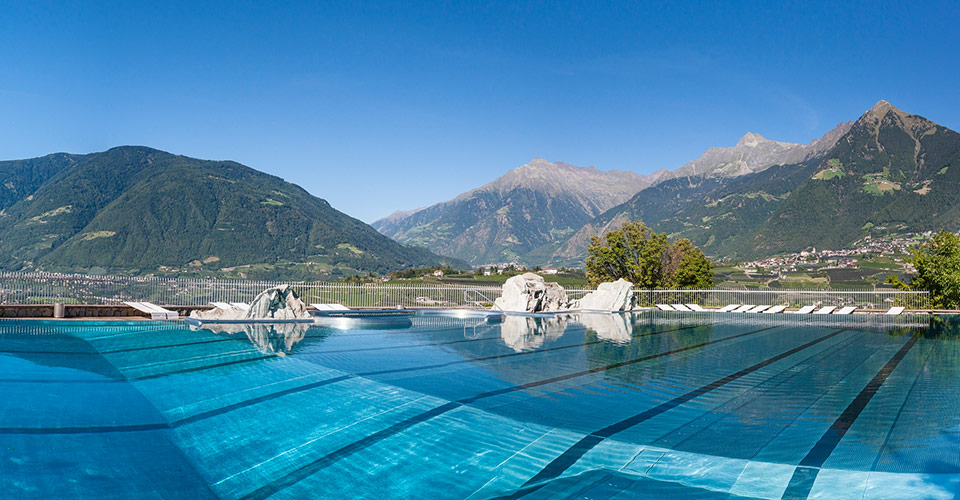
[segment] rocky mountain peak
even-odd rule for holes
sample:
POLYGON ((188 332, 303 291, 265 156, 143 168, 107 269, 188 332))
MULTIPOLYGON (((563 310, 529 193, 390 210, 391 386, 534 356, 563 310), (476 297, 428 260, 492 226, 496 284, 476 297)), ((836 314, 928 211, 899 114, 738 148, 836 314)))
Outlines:
POLYGON ((905 116, 905 113, 898 109, 888 102, 884 100, 880 100, 872 107, 863 114, 859 120, 860 121, 878 121, 891 112, 899 116, 905 116))
POLYGON ((768 140, 761 135, 748 131, 738 142, 736 146, 739 147, 755 147, 761 143, 768 140))
POLYGON ((938 126, 924 117, 907 113, 895 107, 885 100, 880 100, 871 108, 864 113, 856 122, 860 129, 871 131, 874 136, 878 135, 882 122, 897 127, 903 130, 916 140, 926 132, 938 126))
POLYGON ((883 114, 892 109, 898 111, 894 106, 887 101, 883 100, 880 100, 869 110, 875 113, 883 114))

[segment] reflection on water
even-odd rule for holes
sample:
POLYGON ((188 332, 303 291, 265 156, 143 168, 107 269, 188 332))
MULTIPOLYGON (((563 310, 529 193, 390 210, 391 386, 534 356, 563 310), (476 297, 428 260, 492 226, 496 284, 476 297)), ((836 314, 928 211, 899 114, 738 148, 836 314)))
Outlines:
POLYGON ((572 315, 571 320, 581 324, 587 329, 593 331, 599 339, 619 344, 625 344, 630 342, 632 338, 634 315, 630 313, 622 314, 594 313, 583 313, 572 315))
POLYGON ((208 324, 201 327, 191 326, 192 330, 205 330, 220 334, 233 335, 243 333, 257 350, 265 354, 275 354, 281 356, 291 353, 295 345, 304 339, 310 325, 301 323, 255 324, 247 323, 245 324, 208 324))
POLYGON ((542 318, 518 316, 505 316, 501 325, 501 337, 506 345, 516 351, 534 350, 542 347, 546 339, 551 341, 561 338, 566 328, 568 320, 566 316, 560 316, 548 318, 542 318))

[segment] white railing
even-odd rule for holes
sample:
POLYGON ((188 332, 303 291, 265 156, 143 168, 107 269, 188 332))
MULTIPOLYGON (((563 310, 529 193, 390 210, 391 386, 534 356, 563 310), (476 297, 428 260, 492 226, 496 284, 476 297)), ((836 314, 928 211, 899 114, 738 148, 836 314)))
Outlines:
POLYGON ((256 295, 267 288, 283 284, 290 284, 306 303, 340 303, 350 307, 468 307, 487 306, 500 295, 500 287, 483 287, 365 284, 360 285, 317 282, 290 282, 259 280, 197 279, 177 278, 106 276, 37 272, 0 272, 0 304, 47 304, 59 302, 77 304, 115 304, 131 300, 152 302, 157 304, 187 306, 204 305, 214 301, 229 302, 251 302, 256 295))
MULTIPOLYGON (((502 292, 499 286, 398 285, 384 284, 346 284, 319 282, 296 282, 148 277, 102 276, 39 272, 0 272, 0 304, 48 304, 58 302, 80 304, 114 304, 129 300, 148 301, 163 305, 196 306, 216 301, 229 302, 249 302, 264 289, 286 283, 292 286, 306 303, 340 303, 350 307, 489 307, 502 292)), ((706 306, 718 306, 730 304, 841 305, 875 308, 886 308, 897 305, 913 309, 929 309, 929 293, 886 290, 872 291, 712 290, 634 290, 638 305, 645 306, 661 303, 695 303, 706 306)), ((573 289, 565 291, 569 299, 580 298, 591 290, 573 289)))

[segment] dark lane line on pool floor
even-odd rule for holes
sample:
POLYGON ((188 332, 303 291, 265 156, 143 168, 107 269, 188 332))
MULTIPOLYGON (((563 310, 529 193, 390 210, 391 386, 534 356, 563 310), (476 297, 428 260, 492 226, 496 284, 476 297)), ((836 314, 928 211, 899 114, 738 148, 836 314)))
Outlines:
MULTIPOLYGON (((147 346, 101 351, 102 354, 109 354, 171 348, 233 341, 240 342, 250 342, 247 338, 226 337, 207 340, 152 346, 147 346)), ((461 339, 436 343, 426 343, 401 346, 389 346, 374 348, 344 349, 337 351, 332 350, 323 352, 350 352, 370 350, 418 347, 424 346, 443 345, 497 339, 501 337, 484 337, 469 339, 461 339)), ((355 334, 333 333, 329 331, 321 335, 304 335, 301 339, 351 338, 378 335, 373 333, 355 334)), ((449 329, 431 329, 427 330, 416 330, 406 331, 403 333, 411 333, 424 334, 442 332, 449 329)), ((496 325, 488 325, 483 328, 496 328, 496 325)))
MULTIPOLYGON (((761 397, 770 391, 790 382, 796 378, 804 375, 805 371, 797 371, 796 368, 811 363, 811 359, 817 362, 811 366, 817 366, 825 359, 842 352, 851 345, 863 339, 856 335, 828 347, 799 361, 790 367, 762 382, 746 393, 740 394, 695 419, 688 421, 684 426, 693 424, 697 420, 708 414, 735 415, 746 406, 756 402, 761 397), (745 400, 741 403, 731 406, 733 402, 741 397, 745 400)), ((702 427, 682 440, 670 446, 661 446, 680 450, 684 443, 698 440, 700 433, 706 431, 710 425, 702 427)), ((664 437, 662 437, 650 443, 654 445, 664 437)), ((671 432, 682 430, 681 426, 671 432)), ((779 435, 782 429, 773 436, 779 435)), ((855 370, 855 366, 849 369, 855 370)))
POLYGON ((919 339, 919 332, 915 332, 900 349, 878 372, 845 409, 802 460, 795 470, 782 497, 783 499, 798 500, 803 500, 807 498, 818 475, 822 466, 839 444, 841 440, 894 370, 919 339))
MULTIPOLYGON (((539 352, 547 352, 592 344, 591 342, 538 350, 534 351, 527 351, 502 355, 463 359, 442 364, 410 367, 378 371, 362 372, 355 374, 348 374, 265 395, 240 402, 227 406, 228 410, 216 409, 201 413, 196 415, 172 422, 170 426, 177 427, 223 413, 280 397, 301 392, 317 387, 358 377, 364 377, 386 373, 410 372, 470 362, 485 361, 523 354, 531 354, 539 352)), ((695 325, 681 328, 644 333, 634 336, 637 338, 695 328, 703 325, 695 325)))
POLYGON ((588 452, 609 437, 657 416, 771 364, 784 359, 836 336, 848 330, 841 329, 772 357, 695 389, 621 421, 589 434, 561 454, 525 483, 524 488, 504 498, 514 499, 522 497, 542 487, 546 482, 559 476, 588 452))
POLYGON ((46 435, 69 434, 89 434, 123 432, 136 432, 158 430, 169 430, 169 425, 165 422, 159 423, 137 424, 122 425, 102 426, 64 427, 4 427, 0 428, 0 435, 14 434, 25 435, 46 435))
MULTIPOLYGON (((230 361, 211 365, 200 366, 136 377, 129 379, 135 381, 159 378, 168 375, 187 373, 251 362, 282 357, 276 354, 268 354, 266 355, 230 361)), ((702 323, 668 330, 659 330, 631 336, 634 338, 685 330, 709 325, 709 323, 702 323)), ((569 346, 559 346, 561 347, 526 351, 519 353, 511 353, 499 356, 511 356, 519 354, 533 354, 539 352, 549 352, 561 348, 566 348, 569 346)), ((458 362, 466 362, 491 359, 493 358, 488 357, 486 358, 473 358, 456 361, 458 362)), ((605 340, 599 340, 587 343, 575 344, 572 346, 580 346, 606 342, 605 340)), ((305 353, 303 357, 316 354, 322 354, 325 352, 319 352, 315 353, 305 353)), ((427 369, 423 367, 413 367, 402 370, 419 369, 427 369)), ((248 352, 252 354, 255 351, 237 351, 241 353, 248 352)), ((358 374, 367 376, 370 372, 358 374)), ((585 329, 569 330, 572 331, 582 331, 585 329)), ((426 368, 433 368, 436 366, 430 366, 426 368)))
MULTIPOLYGON (((924 374, 930 373, 929 363, 937 346, 936 345, 929 347, 925 355, 923 356, 921 365, 917 372, 913 382, 905 397, 903 403, 900 407, 884 438, 883 443, 879 448, 870 470, 877 471, 886 450, 889 446, 894 430, 898 427, 908 402, 916 389, 919 382, 924 374)), ((942 340, 935 341, 939 344, 942 340)))
MULTIPOLYGON (((164 428, 175 428, 208 418, 262 402, 305 391, 315 388, 378 372, 364 372, 356 374, 347 374, 272 393, 201 413, 165 424, 143 424, 149 426, 160 425, 164 428)), ((53 434, 124 432, 145 430, 136 425, 131 426, 104 426, 49 428, 0 427, 0 434, 23 434, 27 433, 38 434, 48 433, 53 434)), ((197 371, 257 360, 276 358, 276 354, 249 359, 238 360, 177 371, 137 378, 129 380, 143 380, 160 377, 169 374, 197 371)), ((479 358, 469 358, 446 364, 474 362, 522 354, 532 354, 592 344, 605 341, 600 340, 592 342, 531 351, 479 358)), ((705 323, 676 328, 643 333, 633 336, 636 338, 691 329, 709 325, 705 323)), ((436 365, 427 365, 387 371, 392 373, 398 371, 413 371, 436 368, 436 365)), ((124 383, 128 380, 117 380, 124 383)))
POLYGON ((504 394, 528 389, 609 370, 729 341, 785 326, 781 324, 733 335, 719 339, 670 350, 587 370, 485 392, 445 404, 404 420, 372 434, 346 445, 292 471, 274 481, 263 486, 242 497, 243 500, 264 499, 310 476, 336 462, 413 426, 479 400, 504 394))
MULTIPOLYGON (((169 344, 153 345, 99 351, 100 355, 145 351, 228 342, 240 342, 249 343, 249 339, 245 337, 223 337, 211 339, 169 344)), ((81 355, 98 354, 93 352, 61 351, 8 350, 0 349, 0 354, 7 353, 81 355)), ((413 347, 425 345, 437 345, 495 339, 501 337, 482 337, 474 339, 464 339, 433 344, 415 344, 408 346, 395 346, 380 348, 369 348, 372 349, 399 348, 413 347)), ((305 335, 303 339, 341 337, 359 337, 377 335, 372 333, 358 334, 348 334, 327 332, 321 335, 305 335)), ((420 334, 441 332, 445 329, 432 329, 428 330, 417 330, 411 332, 420 334)), ((153 333, 155 330, 145 330, 136 333, 153 333)), ((330 352, 351 352, 351 350, 329 351, 330 352)), ((497 328, 494 324, 484 328, 497 328)), ((188 332, 185 330, 175 330, 184 333, 188 332)), ((0 339, 4 338, 0 333, 0 339)), ((82 339, 88 342, 90 340, 82 339)))

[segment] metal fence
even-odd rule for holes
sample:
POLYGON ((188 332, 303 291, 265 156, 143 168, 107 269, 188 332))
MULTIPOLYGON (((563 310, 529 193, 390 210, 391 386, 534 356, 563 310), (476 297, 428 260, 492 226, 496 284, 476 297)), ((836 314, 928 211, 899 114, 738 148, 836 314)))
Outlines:
POLYGON ((366 284, 359 285, 318 282, 296 282, 145 277, 105 276, 35 272, 0 272, 0 303, 15 304, 69 303, 78 304, 115 304, 127 301, 149 301, 157 304, 186 306, 207 304, 214 301, 227 302, 251 302, 258 293, 270 287, 286 284, 290 285, 306 303, 338 303, 351 307, 463 307, 489 305, 500 295, 500 287, 433 286, 366 284))
MULTIPOLYGON (((500 286, 453 286, 431 285, 349 284, 317 282, 295 282, 147 277, 103 276, 37 272, 0 272, 0 304, 72 303, 77 304, 114 304, 132 300, 147 301, 162 305, 197 306, 215 301, 228 302, 249 302, 264 289, 286 283, 292 286, 306 303, 338 303, 351 307, 489 307, 501 292, 500 286)), ((870 308, 885 308, 896 305, 914 309, 928 309, 930 302, 928 292, 882 291, 712 290, 634 290, 638 305, 645 306, 661 303, 695 303, 705 306, 718 306, 730 304, 847 305, 870 308)), ((566 290, 569 299, 579 299, 591 290, 566 290)))
POLYGON ((710 289, 708 290, 639 290, 634 292, 639 305, 693 303, 703 306, 723 306, 731 304, 782 305, 797 307, 809 305, 821 306, 855 306, 859 308, 882 309, 894 306, 900 306, 910 309, 930 309, 929 293, 924 291, 874 290, 844 291, 840 290, 820 291, 786 290, 732 290, 710 289))

